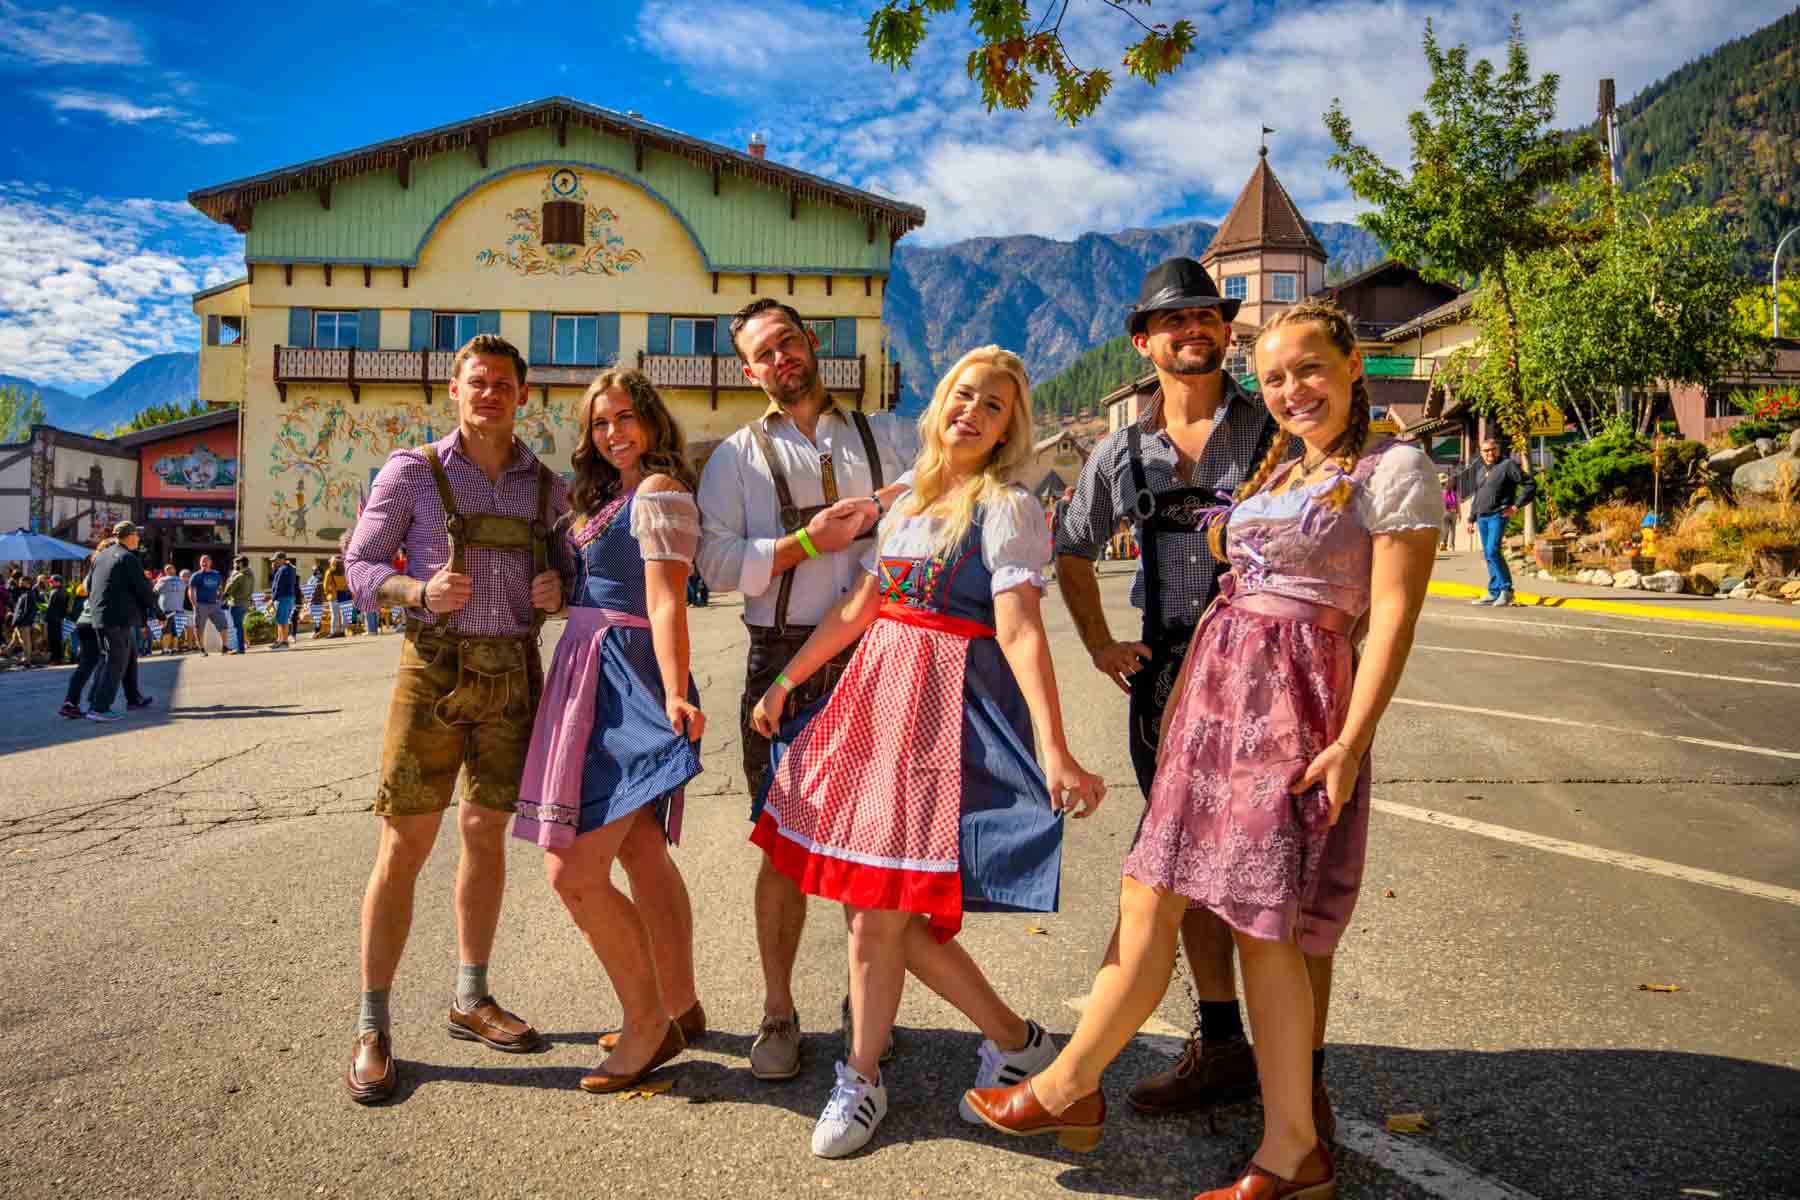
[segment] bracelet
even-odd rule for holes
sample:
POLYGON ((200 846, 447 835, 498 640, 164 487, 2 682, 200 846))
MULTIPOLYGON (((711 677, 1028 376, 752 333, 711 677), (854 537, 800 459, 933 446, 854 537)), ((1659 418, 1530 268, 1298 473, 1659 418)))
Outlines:
POLYGON ((808 532, 805 527, 801 527, 795 532, 794 536, 808 558, 819 558, 819 553, 813 543, 808 532))
POLYGON ((791 681, 787 678, 784 672, 778 672, 773 683, 790 692, 794 691, 794 686, 791 681))
POLYGON ((874 502, 877 512, 876 522, 879 523, 883 517, 885 512, 885 508, 879 494, 872 494, 869 498, 874 502))

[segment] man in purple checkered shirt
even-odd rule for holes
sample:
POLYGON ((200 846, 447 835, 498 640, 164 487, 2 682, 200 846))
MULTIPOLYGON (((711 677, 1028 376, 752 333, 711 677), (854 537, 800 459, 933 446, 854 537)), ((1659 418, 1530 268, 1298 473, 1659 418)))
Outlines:
POLYGON ((377 857, 364 898, 361 927, 363 1000, 346 1088, 357 1103, 375 1104, 392 1096, 398 1081, 388 1022, 389 991, 409 934, 415 882, 432 851, 459 772, 463 778, 456 908, 461 965, 448 1018, 449 1035, 513 1053, 538 1049, 542 1042, 532 1025, 500 1007, 488 990, 486 975, 504 890, 504 839, 518 794, 543 676, 536 639, 543 617, 564 607, 564 579, 553 563, 551 529, 567 508, 566 486, 513 435, 517 409, 527 401, 525 361, 514 346, 494 334, 474 338, 456 354, 448 392, 458 411, 458 428, 438 443, 394 453, 378 474, 344 555, 351 589, 359 609, 406 607, 409 619, 386 726, 374 811, 384 820, 377 857), (406 572, 391 564, 404 548, 406 572))

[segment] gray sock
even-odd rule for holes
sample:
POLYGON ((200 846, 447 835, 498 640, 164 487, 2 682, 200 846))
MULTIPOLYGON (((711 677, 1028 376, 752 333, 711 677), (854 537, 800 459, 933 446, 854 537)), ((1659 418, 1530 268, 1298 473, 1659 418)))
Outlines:
POLYGON ((460 964, 456 983, 456 1004, 459 1010, 465 1012, 471 1011, 476 1004, 489 995, 486 964, 477 965, 460 964))
POLYGON ((357 1030, 359 1034, 366 1031, 388 1033, 390 1028, 389 1005, 390 990, 362 991, 357 1030))

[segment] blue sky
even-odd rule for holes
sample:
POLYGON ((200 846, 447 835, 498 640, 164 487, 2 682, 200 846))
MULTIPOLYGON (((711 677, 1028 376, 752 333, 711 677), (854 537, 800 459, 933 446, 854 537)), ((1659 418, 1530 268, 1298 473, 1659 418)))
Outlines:
MULTIPOLYGON (((1614 75, 1622 98, 1721 42, 1758 28, 1791 9, 1791 0, 1467 0, 1456 4, 1382 0, 1156 0, 1153 18, 1189 17, 1201 28, 1199 50, 1179 76, 1151 89, 1122 77, 1101 115, 1072 134, 1041 108, 1025 115, 987 115, 961 68, 970 43, 958 17, 942 18, 911 72, 897 75, 868 63, 861 32, 873 4, 820 0, 669 0, 565 6, 398 2, 214 6, 0 0, 0 260, 0 371, 88 393, 145 355, 195 346, 191 291, 241 275, 241 239, 186 206, 187 191, 543 96, 563 93, 730 145, 763 131, 774 159, 927 206, 929 224, 911 238, 929 245, 971 236, 1028 233, 1057 237, 1222 215, 1253 165, 1259 124, 1275 127, 1270 160, 1309 218, 1346 219, 1358 209, 1329 170, 1320 115, 1338 95, 1362 134, 1393 159, 1405 161, 1405 114, 1418 104, 1426 76, 1417 43, 1428 16, 1446 39, 1494 56, 1512 11, 1522 13, 1535 69, 1563 75, 1562 120, 1571 125, 1590 118, 1598 77, 1614 75)), ((1073 0, 1063 32, 1082 65, 1116 62, 1130 24, 1098 0, 1073 0)))

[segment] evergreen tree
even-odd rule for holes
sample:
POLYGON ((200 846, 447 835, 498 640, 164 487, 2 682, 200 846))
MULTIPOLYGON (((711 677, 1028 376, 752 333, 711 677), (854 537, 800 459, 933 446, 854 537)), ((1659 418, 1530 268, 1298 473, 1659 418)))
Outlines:
POLYGON ((37 392, 28 392, 20 386, 0 387, 0 443, 18 443, 27 440, 33 425, 47 423, 47 413, 37 392))

